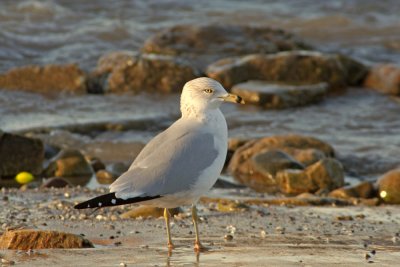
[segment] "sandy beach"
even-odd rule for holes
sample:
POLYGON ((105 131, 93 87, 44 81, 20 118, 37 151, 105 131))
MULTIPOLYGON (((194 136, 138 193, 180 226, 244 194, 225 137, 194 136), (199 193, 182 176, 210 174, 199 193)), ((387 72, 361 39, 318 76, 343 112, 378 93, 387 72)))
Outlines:
MULTIPOLYGON (((5 222, 2 229, 23 228, 49 230, 57 230, 81 235, 93 242, 95 248, 79 249, 60 249, 21 251, 0 251, 1 257, 15 262, 16 266, 42 266, 46 265, 69 266, 120 266, 124 263, 128 266, 219 266, 224 263, 230 266, 322 266, 364 266, 368 263, 378 266, 395 266, 400 259, 399 234, 400 208, 396 206, 369 207, 365 206, 312 206, 274 205, 243 205, 241 210, 230 212, 220 212, 216 203, 202 201, 199 206, 201 238, 208 251, 197 254, 193 251, 194 236, 190 214, 187 207, 173 219, 172 233, 176 248, 170 253, 166 246, 166 236, 163 218, 149 218, 121 219, 119 215, 135 206, 126 206, 100 210, 93 214, 73 210, 72 206, 80 200, 99 191, 89 193, 87 189, 66 189, 30 190, 23 192, 16 190, 3 190, 0 196, 2 208, 0 212, 0 219, 5 222)), ((237 203, 245 203, 244 198, 237 203)))

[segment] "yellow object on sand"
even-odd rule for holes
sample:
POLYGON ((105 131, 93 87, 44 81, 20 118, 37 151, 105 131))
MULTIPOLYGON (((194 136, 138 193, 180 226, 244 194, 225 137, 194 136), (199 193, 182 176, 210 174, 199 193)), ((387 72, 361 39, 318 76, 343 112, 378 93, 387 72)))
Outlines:
POLYGON ((27 172, 22 172, 18 173, 15 177, 15 180, 20 184, 26 184, 32 182, 34 180, 34 176, 31 173, 27 172))

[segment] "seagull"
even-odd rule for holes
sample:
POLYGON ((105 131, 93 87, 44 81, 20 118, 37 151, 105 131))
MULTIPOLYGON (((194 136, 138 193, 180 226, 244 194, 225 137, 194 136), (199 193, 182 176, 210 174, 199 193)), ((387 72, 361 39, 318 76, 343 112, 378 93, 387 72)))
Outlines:
POLYGON ((76 209, 98 208, 135 203, 156 207, 164 208, 164 212, 169 250, 174 248, 171 237, 170 228, 170 216, 169 209, 191 204, 192 217, 195 233, 194 251, 200 251, 204 249, 199 238, 197 209, 196 204, 201 196, 211 189, 221 172, 226 158, 228 138, 226 119, 219 108, 222 102, 244 103, 241 97, 228 93, 219 82, 207 77, 199 77, 188 82, 183 87, 180 102, 181 117, 168 128, 152 139, 142 150, 133 162, 129 169, 110 185, 110 193, 102 195, 76 205, 76 209))

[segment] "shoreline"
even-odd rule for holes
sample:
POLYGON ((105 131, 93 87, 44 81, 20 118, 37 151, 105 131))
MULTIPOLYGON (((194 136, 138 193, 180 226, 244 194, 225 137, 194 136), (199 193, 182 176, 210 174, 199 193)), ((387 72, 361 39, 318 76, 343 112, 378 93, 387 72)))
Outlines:
POLYGON ((160 218, 121 219, 119 215, 135 206, 124 206, 101 210, 95 214, 80 212, 71 209, 75 202, 97 192, 82 188, 64 188, 65 189, 29 190, 23 192, 19 190, 3 190, 0 194, 1 203, 4 208, 0 212, 1 220, 14 216, 8 228, 22 228, 48 230, 57 230, 82 235, 93 242, 95 249, 62 249, 25 251, 2 250, 0 254, 5 259, 14 261, 18 266, 42 266, 48 264, 55 264, 62 266, 117 266, 122 262, 130 266, 176 266, 196 265, 217 266, 224 263, 240 266, 263 266, 267 265, 292 266, 342 266, 347 263, 356 266, 364 266, 369 260, 381 266, 392 266, 400 260, 399 222, 400 218, 400 206, 382 205, 377 207, 357 206, 346 206, 342 207, 328 206, 260 205, 253 204, 233 212, 222 212, 217 209, 218 205, 213 202, 207 203, 201 202, 199 206, 200 223, 199 227, 203 243, 210 250, 200 254, 198 262, 193 249, 194 235, 188 206, 183 208, 183 212, 172 220, 172 236, 177 248, 168 257, 164 220, 160 218), (367 254, 372 258, 365 259, 367 254), (374 249, 376 254, 370 254, 374 249))

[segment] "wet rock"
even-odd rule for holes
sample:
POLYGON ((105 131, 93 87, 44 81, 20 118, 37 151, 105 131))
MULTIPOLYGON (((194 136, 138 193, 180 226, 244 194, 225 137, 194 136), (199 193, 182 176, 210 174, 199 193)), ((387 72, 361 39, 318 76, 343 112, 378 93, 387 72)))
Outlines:
POLYGON ((232 178, 233 177, 227 176, 220 176, 217 180, 215 184, 214 183, 213 188, 244 188, 245 186, 239 183, 232 178))
POLYGON ((354 186, 348 186, 336 189, 329 193, 329 196, 339 198, 369 198, 373 197, 375 192, 374 187, 372 183, 368 181, 366 181, 358 184, 354 186))
POLYGON ((66 92, 82 94, 87 92, 86 85, 87 79, 85 74, 76 64, 68 64, 66 65, 53 65, 39 66, 35 65, 31 66, 26 66, 13 69, 5 73, 0 75, 0 88, 6 89, 21 90, 43 93, 53 93, 66 92))
POLYGON ((347 84, 351 86, 357 86, 362 85, 369 71, 369 68, 363 64, 347 56, 339 54, 337 57, 345 71, 346 75, 347 84))
POLYGON ((93 246, 90 241, 85 239, 80 236, 68 233, 53 231, 47 231, 37 230, 26 229, 22 230, 14 230, 6 231, 0 238, 0 249, 15 249, 19 250, 38 249, 66 248, 92 248, 93 246))
MULTIPOLYGON (((148 218, 148 217, 157 218, 162 217, 164 214, 164 210, 165 209, 161 208, 146 206, 140 206, 138 207, 133 209, 120 215, 120 217, 124 219, 133 218, 139 218, 137 217, 148 218)), ((172 217, 173 216, 183 212, 181 208, 176 208, 172 209, 168 209, 172 217)))
POLYGON ((300 194, 306 192, 313 192, 317 191, 317 188, 313 181, 304 171, 298 170, 285 170, 279 172, 276 177, 276 183, 278 183, 280 191, 286 194, 295 195, 300 194))
POLYGON ((307 166, 311 165, 317 162, 326 157, 324 153, 321 151, 317 149, 309 148, 311 149, 299 149, 287 147, 283 149, 285 150, 284 151, 290 155, 297 161, 302 164, 302 165, 307 166))
POLYGON ((60 177, 52 177, 47 179, 46 179, 41 186, 43 188, 62 188, 66 187, 71 186, 70 182, 60 177))
POLYGON ((317 188, 317 190, 326 189, 330 191, 337 188, 344 186, 344 172, 342 164, 338 161, 332 158, 325 158, 320 161, 306 168, 305 172, 309 178, 313 181, 317 188))
POLYGON ((299 150, 306 149, 314 149, 320 151, 324 156, 329 157, 334 155, 333 147, 317 139, 310 137, 295 135, 288 135, 286 136, 272 136, 250 141, 236 150, 228 166, 228 170, 234 177, 237 181, 252 188, 257 191, 264 192, 275 192, 280 191, 279 185, 276 180, 274 175, 280 170, 290 168, 301 169, 303 165, 292 159, 287 159, 287 165, 281 168, 276 168, 274 172, 263 171, 259 166, 255 165, 254 160, 258 156, 256 155, 266 153, 269 151, 280 150, 282 154, 284 152, 290 156, 290 152, 293 152, 293 149, 299 150))
POLYGON ((379 195, 383 200, 385 203, 394 204, 400 204, 400 167, 399 169, 395 169, 390 171, 386 173, 381 177, 379 178, 377 182, 379 190, 379 195))
POLYGON ((115 176, 110 172, 106 170, 100 170, 96 172, 96 177, 97 181, 101 184, 110 184, 114 182, 118 177, 115 176))
POLYGON ((89 163, 82 154, 79 150, 71 149, 62 149, 56 157, 52 159, 45 171, 45 176, 50 177, 48 176, 68 177, 93 175, 93 170, 89 163))
POLYGON ((247 82, 238 84, 232 87, 231 91, 236 94, 240 95, 244 100, 247 103, 255 104, 263 107, 267 109, 279 109, 299 106, 303 106, 308 104, 320 102, 325 96, 328 90, 328 83, 323 83, 304 85, 294 85, 279 83, 275 83, 253 80, 247 82))
POLYGON ((390 64, 385 64, 383 65, 379 65, 372 68, 365 79, 364 86, 368 87, 383 93, 388 94, 400 96, 400 67, 390 64))
POLYGON ((224 165, 223 172, 225 172, 234 153, 237 149, 238 148, 243 145, 248 141, 249 141, 248 139, 234 138, 230 138, 228 141, 228 149, 226 159, 224 165))
POLYGON ((104 170, 106 167, 104 163, 99 159, 94 157, 95 158, 90 158, 89 163, 90 161, 90 164, 95 172, 99 171, 100 170, 104 170))
POLYGON ((300 170, 304 169, 304 166, 298 162, 289 155, 279 150, 267 150, 269 151, 261 152, 256 154, 252 157, 250 162, 252 167, 264 176, 269 177, 274 177, 279 171, 287 169, 300 169, 300 170))
POLYGON ((126 164, 122 162, 114 162, 116 163, 112 163, 107 166, 106 169, 108 171, 115 177, 119 177, 120 176, 124 173, 129 170, 130 165, 126 164))
POLYGON ((145 43, 142 50, 147 53, 152 53, 177 56, 187 58, 195 64, 201 69, 216 60, 227 57, 257 53, 274 53, 279 51, 283 51, 299 49, 309 49, 312 47, 295 36, 282 30, 265 27, 242 26, 236 25, 177 25, 163 30, 150 37, 145 43))
POLYGON ((150 92, 168 93, 175 92, 180 92, 186 82, 199 76, 200 74, 190 63, 182 59, 175 58, 167 55, 143 54, 137 54, 126 52, 113 52, 102 57, 99 61, 96 69, 92 75, 98 77, 104 81, 103 87, 105 92, 131 92, 135 93, 150 92))
POLYGON ((299 84, 303 85, 308 84, 328 83, 330 90, 338 90, 346 87, 347 81, 347 72, 337 55, 322 54, 318 52, 302 51, 291 51, 289 52, 282 52, 270 55, 261 54, 257 54, 240 57, 226 58, 218 61, 208 66, 206 72, 208 76, 221 82, 224 87, 229 89, 234 85, 251 80, 260 80, 272 82, 279 82, 291 84, 299 84))
POLYGON ((308 167, 304 171, 291 169, 280 171, 276 176, 276 180, 282 193, 293 195, 304 193, 311 193, 328 192, 344 185, 344 172, 341 163, 332 158, 325 158, 308 167))
POLYGON ((44 146, 41 140, 36 139, 8 133, 0 133, 0 177, 12 177, 21 172, 25 171, 36 175, 40 174, 42 170, 42 166, 44 158, 44 146))
POLYGON ((45 159, 50 159, 57 155, 60 151, 60 148, 49 144, 47 143, 44 144, 44 149, 45 153, 44 155, 45 159))
MULTIPOLYGON (((124 164, 131 163, 141 151, 146 144, 136 141, 129 142, 103 141, 94 141, 81 146, 82 151, 84 151, 85 155, 90 155, 92 159, 94 157, 100 159, 104 163, 114 163, 121 164, 122 161, 124 164)), ((129 165, 127 165, 123 171, 123 172, 128 169, 129 165)), ((108 170, 113 172, 113 170, 108 168, 108 170)))

